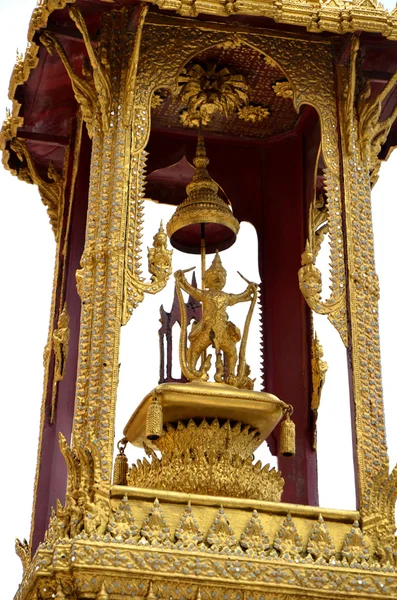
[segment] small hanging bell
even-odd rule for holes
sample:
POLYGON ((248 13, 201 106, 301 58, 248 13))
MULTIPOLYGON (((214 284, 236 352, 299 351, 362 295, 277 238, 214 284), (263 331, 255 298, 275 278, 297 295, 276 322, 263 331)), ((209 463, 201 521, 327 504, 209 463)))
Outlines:
POLYGON ((163 427, 163 413, 161 404, 158 399, 157 395, 155 394, 152 399, 151 404, 149 405, 146 417, 146 437, 150 440, 156 440, 162 435, 163 427))
POLYGON ((294 422, 290 418, 293 411, 292 405, 291 407, 290 405, 286 412, 285 417, 281 424, 280 429, 280 436, 279 440, 280 448, 280 453, 284 456, 289 457, 295 455, 295 426, 294 422))
POLYGON ((119 453, 115 459, 113 475, 113 485, 127 485, 128 460, 124 452, 127 443, 127 439, 123 438, 118 442, 117 446, 119 453))

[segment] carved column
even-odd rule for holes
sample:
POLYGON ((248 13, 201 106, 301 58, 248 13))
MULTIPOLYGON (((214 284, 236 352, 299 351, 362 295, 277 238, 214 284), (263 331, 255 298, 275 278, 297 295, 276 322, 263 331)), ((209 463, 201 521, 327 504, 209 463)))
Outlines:
MULTIPOLYGON (((358 133, 357 113, 354 106, 349 129, 342 119, 342 133, 345 203, 344 212, 348 276, 347 297, 349 320, 349 343, 348 350, 351 373, 358 496, 358 507, 362 516, 364 529, 372 535, 378 551, 382 554, 381 546, 392 545, 395 526, 394 519, 394 508, 397 491, 397 473, 395 468, 389 476, 389 460, 387 452, 381 373, 378 311, 379 289, 378 279, 375 268, 371 205, 370 164, 365 158, 363 139, 358 133)), ((346 104, 341 106, 346 110, 346 104)), ((349 86, 355 84, 350 81, 349 86)))
POLYGON ((125 237, 125 217, 126 211, 128 162, 127 131, 121 116, 122 97, 126 63, 132 44, 131 36, 126 30, 129 14, 125 9, 104 15, 101 30, 101 44, 106 57, 102 62, 104 82, 100 80, 95 82, 98 102, 91 127, 92 135, 92 150, 85 248, 81 260, 81 268, 76 274, 82 305, 80 328, 79 354, 72 442, 75 447, 88 445, 90 439, 94 441, 101 457, 100 476, 105 484, 110 482, 114 431, 114 418, 116 390, 118 381, 118 355, 120 332, 123 273, 123 253, 125 237))
POLYGON ((103 486, 111 482, 116 397, 118 380, 120 327, 127 322, 133 310, 143 298, 145 293, 156 293, 164 287, 171 272, 170 253, 165 246, 165 235, 160 231, 155 237, 155 248, 149 251, 149 271, 152 276, 150 282, 145 282, 140 270, 141 233, 143 218, 145 152, 140 141, 144 132, 148 135, 149 98, 147 93, 144 106, 136 105, 135 77, 138 63, 141 33, 148 6, 141 5, 134 11, 124 9, 113 11, 103 16, 99 47, 93 50, 80 13, 74 9, 71 14, 83 35, 93 70, 92 84, 95 88, 97 103, 92 112, 87 111, 93 142, 91 164, 86 240, 80 268, 75 275, 82 303, 78 370, 73 435, 73 447, 87 447, 93 442, 100 458, 99 477, 103 486), (137 25, 132 35, 128 26, 131 20, 137 25))

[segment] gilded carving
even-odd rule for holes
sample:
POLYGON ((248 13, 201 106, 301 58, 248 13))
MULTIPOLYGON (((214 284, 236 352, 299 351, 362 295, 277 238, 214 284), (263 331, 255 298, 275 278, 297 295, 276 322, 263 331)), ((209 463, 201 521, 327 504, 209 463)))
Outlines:
POLYGON ((3 159, 3 164, 7 167, 9 152, 5 153, 6 143, 11 140, 17 136, 17 129, 23 125, 23 118, 18 116, 14 117, 10 109, 6 108, 6 117, 3 123, 2 128, 0 134, 0 147, 3 151, 3 155, 5 155, 7 159, 6 163, 3 159))
POLYGON ((238 110, 238 117, 246 122, 259 123, 269 117, 270 113, 269 109, 266 107, 258 105, 259 106, 251 105, 251 104, 243 107, 238 110))
POLYGON ((77 0, 40 0, 40 2, 34 9, 32 13, 29 25, 28 36, 29 42, 32 42, 36 32, 46 27, 48 19, 52 12, 56 10, 60 10, 64 8, 69 4, 73 4, 77 0))
POLYGON ((57 52, 69 76, 75 97, 81 108, 83 118, 87 126, 88 133, 92 138, 98 107, 100 112, 102 128, 106 130, 109 126, 109 119, 111 100, 110 65, 106 45, 103 40, 99 45, 98 49, 94 50, 85 22, 79 10, 75 6, 69 8, 69 13, 83 37, 88 55, 89 62, 83 65, 81 77, 76 74, 62 45, 56 36, 51 31, 46 31, 40 36, 40 40, 50 54, 57 52))
POLYGON ((17 52, 16 62, 11 77, 9 88, 9 96, 12 101, 16 88, 26 82, 30 74, 30 71, 36 67, 38 63, 38 47, 33 43, 29 43, 24 55, 21 53, 17 52))
POLYGON ((25 573, 30 565, 31 561, 31 549, 26 539, 22 541, 16 538, 15 543, 15 551, 17 555, 20 559, 23 567, 23 572, 25 573))
POLYGON ((270 542, 268 537, 265 533, 257 511, 255 509, 247 526, 241 535, 240 540, 240 545, 245 551, 248 556, 256 556, 254 555, 264 556, 264 554, 270 547, 270 542))
POLYGON ((208 380, 208 373, 211 363, 210 355, 203 361, 199 370, 195 369, 199 359, 211 345, 215 350, 216 360, 216 368, 215 381, 219 383, 223 382, 240 387, 253 388, 253 382, 248 376, 250 369, 245 360, 245 353, 249 328, 253 309, 256 302, 258 285, 249 282, 245 291, 239 294, 229 294, 223 291, 226 281, 226 272, 222 265, 221 260, 217 251, 212 264, 206 271, 204 277, 205 290, 193 287, 187 280, 183 272, 178 270, 175 274, 176 286, 181 312, 180 360, 182 372, 188 380, 208 380), (189 336, 190 345, 186 352, 186 343, 187 327, 184 302, 181 291, 182 289, 194 298, 202 302, 203 308, 203 315, 200 321, 193 326, 189 336), (246 301, 251 303, 244 329, 243 337, 235 324, 228 320, 226 309, 235 304, 246 301), (237 354, 236 343, 241 340, 239 358, 237 354))
POLYGON ((397 552, 396 535, 395 507, 397 496, 397 465, 393 468, 390 474, 388 472, 388 467, 384 465, 373 478, 369 500, 369 504, 366 508, 364 517, 362 521, 363 532, 371 539, 375 549, 375 553, 381 563, 386 562, 392 564, 396 564, 397 552))
POLYGON ((374 99, 370 100, 371 92, 371 85, 367 83, 362 93, 358 95, 357 102, 358 128, 358 136, 360 145, 362 160, 364 164, 372 175, 372 183, 376 182, 378 171, 378 155, 389 134, 391 127, 397 116, 397 108, 395 107, 391 114, 387 119, 380 121, 382 104, 391 92, 395 86, 397 81, 397 71, 390 79, 383 89, 374 99))
POLYGON ((216 64, 209 64, 204 67, 197 63, 193 63, 186 67, 179 76, 178 83, 180 87, 180 95, 181 103, 184 108, 181 114, 181 122, 188 127, 197 127, 201 124, 205 126, 210 122, 216 112, 228 117, 249 104, 249 86, 244 76, 235 72, 231 67, 223 67, 216 64))
MULTIPOLYGON (((144 148, 149 135, 151 98, 156 89, 167 87, 173 82, 173 93, 178 94, 178 69, 189 61, 194 52, 214 44, 219 44, 228 39, 225 33, 203 28, 185 30, 173 27, 153 27, 146 17, 140 48, 140 59, 136 76, 134 109, 126 143, 122 127, 119 131, 118 154, 110 153, 112 131, 107 135, 102 146, 94 145, 92 156, 90 204, 87 226, 87 243, 82 259, 82 270, 79 275, 82 299, 84 303, 79 358, 80 364, 77 384, 75 433, 76 439, 84 438, 88 433, 82 431, 79 419, 85 418, 87 401, 100 380, 103 397, 112 398, 93 408, 94 414, 89 423, 89 430, 113 438, 109 433, 113 426, 109 420, 109 414, 100 408, 114 403, 117 377, 115 351, 118 339, 106 339, 109 349, 108 357, 94 363, 89 377, 92 350, 104 352, 101 324, 94 319, 93 305, 86 301, 93 297, 94 280, 102 287, 106 281, 103 261, 112 257, 115 277, 113 286, 121 275, 119 268, 119 243, 116 239, 123 229, 114 226, 120 221, 114 220, 118 207, 116 203, 108 226, 112 231, 110 246, 103 247, 103 227, 97 228, 100 218, 98 199, 121 174, 124 162, 129 155, 125 148, 131 148, 131 166, 128 184, 127 223, 128 228, 125 261, 127 272, 124 276, 125 287, 131 275, 138 281, 140 276, 140 245, 144 191, 146 154, 144 148), (98 364, 112 364, 111 371, 100 376, 98 364), (92 343, 85 333, 92 328, 92 343), (160 50, 167 44, 167 55, 160 50)), ((328 191, 329 224, 331 241, 332 287, 335 296, 344 284, 344 249, 338 234, 340 219, 340 200, 338 192, 338 159, 335 123, 334 90, 317 82, 323 82, 332 71, 332 64, 327 43, 320 43, 313 46, 301 41, 242 34, 241 39, 265 54, 271 54, 283 68, 296 88, 295 102, 298 108, 304 102, 314 103, 322 116, 324 153, 328 161, 326 176, 328 191), (302 59, 296 60, 297 52, 302 59)), ((124 290, 122 320, 126 323, 133 307, 133 294, 128 307, 128 290, 124 290)), ((102 477, 108 478, 110 473, 109 463, 111 456, 110 444, 103 442, 109 449, 102 477)), ((340 331, 345 327, 345 316, 341 307, 339 323, 335 312, 333 316, 340 331)), ((120 199, 127 191, 116 186, 120 199)), ((117 301, 112 310, 115 316, 117 310, 117 301)))
POLYGON ((140 530, 141 539, 141 543, 144 543, 154 545, 160 545, 166 548, 170 543, 170 530, 167 525, 159 501, 155 499, 154 503, 140 530))
POLYGON ((293 99, 293 89, 289 81, 277 81, 272 87, 276 95, 281 97, 285 99, 293 99))
POLYGON ((50 423, 52 423, 54 418, 57 387, 58 384, 64 377, 69 347, 69 339, 70 335, 69 324, 69 317, 66 302, 58 318, 57 327, 53 332, 53 348, 55 364, 54 365, 54 369, 51 408, 50 423))
MULTIPOLYGON (((364 534, 376 549, 377 556, 389 561, 394 551, 395 516, 394 512, 397 469, 393 469, 389 475, 389 460, 387 452, 381 378, 378 310, 379 288, 375 267, 371 209, 370 161, 372 128, 376 126, 379 96, 371 104, 366 97, 368 90, 364 90, 364 94, 354 107, 349 139, 351 151, 349 156, 345 135, 342 135, 344 155, 347 261, 349 276, 349 301, 351 320, 350 327, 353 395, 355 406, 355 430, 357 454, 360 509, 364 534)), ((367 542, 357 524, 352 533, 353 556, 346 550, 345 560, 368 561, 367 542)), ((349 81, 349 71, 340 70, 345 102, 348 97, 347 87, 354 85, 355 81, 349 81)), ((379 95, 385 98, 390 91, 387 85, 379 95)))
MULTIPOLYGON (((321 116, 322 132, 322 149, 325 162, 324 178, 329 219, 329 231, 331 254, 331 294, 328 300, 321 300, 321 279, 309 256, 309 260, 302 272, 303 278, 302 287, 310 290, 308 298, 315 310, 327 315, 339 332, 343 340, 347 344, 347 320, 345 302, 344 248, 341 236, 341 202, 339 190, 339 162, 335 96, 333 86, 323 85, 326 80, 332 81, 332 61, 328 43, 311 44, 304 41, 242 33, 237 36, 242 43, 271 58, 275 65, 283 70, 294 89, 294 104, 297 111, 304 102, 313 105, 321 116)), ((149 135, 150 119, 143 120, 150 112, 150 90, 170 88, 175 95, 179 93, 178 76, 183 67, 190 62, 193 55, 209 46, 220 45, 229 40, 229 36, 223 32, 209 29, 202 25, 194 30, 177 27, 171 23, 166 27, 154 27, 147 18, 141 45, 140 62, 137 75, 135 126, 140 131, 134 144, 138 159, 144 161, 143 150, 149 135), (167 43, 167 57, 160 52, 167 43)))
POLYGON ((316 259, 321 247, 322 242, 326 233, 331 233, 329 223, 329 208, 327 200, 325 196, 321 194, 318 196, 316 195, 309 208, 309 232, 305 250, 302 255, 301 260, 302 265, 298 273, 299 285, 301 291, 311 309, 316 313, 328 315, 331 321, 335 313, 342 313, 344 316, 344 323, 343 328, 338 329, 343 341, 347 346, 347 333, 346 318, 344 285, 340 284, 340 289, 335 295, 337 296, 324 301, 321 299, 322 287, 322 276, 320 271, 315 265, 316 259))
POLYGON ((45 181, 39 173, 28 149, 25 141, 15 137, 10 143, 10 147, 17 155, 22 164, 17 170, 17 174, 18 178, 29 183, 37 184, 43 204, 46 206, 52 229, 56 239, 58 238, 63 205, 63 194, 64 182, 61 174, 57 173, 52 163, 50 163, 47 174, 49 181, 45 181))
MULTIPOLYGON (((48 335, 43 354, 43 359, 44 375, 38 449, 37 450, 37 458, 31 525, 31 537, 36 523, 36 505, 39 477, 41 465, 43 433, 48 419, 47 402, 48 386, 50 374, 50 365, 52 356, 53 336, 55 314, 58 309, 57 302, 57 298, 59 298, 59 306, 62 306, 62 301, 64 297, 66 281, 65 274, 67 266, 67 261, 61 260, 60 243, 60 237, 59 235, 54 269, 52 293, 48 335), (59 277, 61 277, 62 284, 59 297, 58 290, 59 277)), ((67 256, 69 245, 69 234, 74 199, 74 195, 77 172, 80 156, 82 128, 82 120, 80 115, 78 115, 73 157, 72 176, 68 212, 62 249, 63 256, 67 256)), ((67 148, 65 156, 64 164, 68 165, 69 148, 67 148)))
POLYGON ((321 514, 318 521, 319 522, 315 524, 307 545, 307 553, 311 555, 316 562, 321 563, 325 563, 328 561, 334 561, 336 552, 334 544, 327 527, 321 514))
POLYGON ((221 507, 210 528, 206 537, 206 540, 212 551, 221 553, 226 550, 233 550, 238 544, 238 542, 223 508, 221 507))
POLYGON ((346 536, 342 550, 342 555, 343 561, 347 561, 348 564, 353 566, 360 564, 367 563, 370 557, 370 551, 368 545, 357 521, 356 521, 350 531, 346 536))
POLYGON ((131 223, 132 233, 132 239, 127 250, 127 261, 128 265, 126 269, 125 280, 124 317, 124 323, 126 322, 133 311, 143 299, 145 293, 151 294, 155 294, 164 289, 172 272, 172 250, 167 249, 167 236, 161 223, 158 231, 153 238, 153 247, 148 249, 148 269, 151 276, 150 282, 146 282, 141 275, 140 251, 137 248, 137 244, 140 244, 143 218, 143 199, 138 201, 139 206, 134 224, 131 223))
MULTIPOLYGON (((139 501, 126 495, 121 498, 104 495, 98 479, 98 464, 100 459, 95 448, 71 450, 61 437, 61 448, 68 464, 69 480, 65 510, 58 502, 57 513, 52 516, 47 537, 35 555, 16 596, 16 600, 26 598, 27 585, 37 591, 40 598, 46 598, 45 589, 52 595, 58 589, 68 597, 75 598, 83 594, 95 597, 102 593, 124 595, 134 592, 137 597, 183 598, 209 597, 222 599, 227 594, 236 599, 244 590, 274 600, 274 585, 288 595, 279 598, 320 597, 345 598, 347 593, 354 593, 356 597, 370 598, 378 593, 384 595, 396 585, 396 568, 385 555, 381 567, 376 549, 371 549, 358 523, 351 521, 350 527, 341 520, 338 524, 338 546, 334 546, 327 524, 321 516, 304 542, 301 534, 311 530, 307 518, 316 508, 305 510, 306 517, 296 518, 296 523, 288 513, 271 537, 265 534, 261 520, 267 512, 268 524, 279 518, 274 513, 285 514, 283 504, 263 505, 253 512, 247 525, 245 512, 216 508, 217 500, 212 505, 206 505, 206 496, 190 496, 199 505, 204 501, 197 519, 190 504, 183 506, 178 498, 173 500, 166 493, 164 502, 139 501), (70 513, 69 496, 77 491, 92 500, 80 504, 81 510, 70 513), (94 525, 88 522, 102 511, 105 516, 94 525), (200 578, 200 586, 182 580, 186 578, 200 578), (212 522, 207 519, 207 511, 214 515, 212 522), (137 523, 134 511, 142 515, 137 523), (106 531, 102 524, 106 519, 109 514, 106 531), (165 513, 173 518, 171 527, 165 513), (75 535, 73 539, 71 525, 75 526, 75 535), (199 523, 208 522, 204 530, 199 523), (251 590, 255 579, 255 591, 251 590)), ((138 490, 126 488, 126 494, 138 490)))
POLYGON ((356 122, 357 133, 362 161, 370 173, 371 184, 374 185, 378 177, 380 162, 378 156, 383 145, 397 116, 397 108, 384 120, 380 121, 382 105, 393 90, 397 82, 397 72, 392 75, 382 90, 376 97, 371 99, 371 82, 366 82, 361 92, 357 91, 357 61, 360 43, 358 35, 353 35, 351 43, 349 66, 347 76, 350 85, 345 86, 344 120, 347 150, 350 155, 354 153, 353 142, 353 128, 356 122))
POLYGON ((356 72, 357 62, 357 56, 358 54, 360 41, 358 35, 352 35, 349 62, 349 79, 350 85, 345 90, 344 122, 346 137, 346 144, 349 154, 351 154, 353 150, 352 145, 352 132, 355 116, 356 92, 356 80, 357 76, 356 72))
POLYGON ((28 79, 32 70, 38 65, 38 55, 39 47, 33 40, 35 33, 39 30, 46 26, 50 14, 55 10, 64 8, 69 3, 75 2, 75 0, 40 0, 40 4, 33 11, 29 25, 28 36, 28 44, 24 56, 17 52, 16 62, 10 80, 8 96, 12 102, 11 119, 6 115, 5 129, 0 136, 0 148, 3 152, 3 165, 12 172, 14 171, 8 166, 9 152, 5 147, 5 141, 13 139, 17 136, 17 129, 23 125, 23 118, 19 114, 21 106, 16 97, 16 90, 19 85, 23 85, 28 79))
POLYGON ((92 137, 96 113, 97 99, 97 94, 93 78, 92 70, 89 64, 84 63, 81 76, 77 75, 70 63, 69 59, 62 45, 56 36, 51 31, 45 31, 40 37, 40 41, 51 55, 56 51, 65 67, 70 79, 73 90, 76 100, 79 104, 81 109, 83 118, 86 124, 88 133, 92 137))
POLYGON ((201 550, 204 546, 203 543, 204 537, 200 529, 192 510, 191 504, 189 503, 185 510, 175 531, 176 547, 181 550, 187 549, 191 550, 199 547, 201 550))
POLYGON ((177 11, 181 16, 195 16, 199 13, 227 17, 232 14, 264 17, 283 24, 296 25, 297 23, 311 32, 320 33, 325 31, 343 34, 348 32, 365 31, 376 32, 392 39, 397 39, 397 29, 396 16, 394 12, 390 14, 380 3, 369 0, 355 0, 347 5, 343 0, 327 0, 320 5, 314 2, 304 6, 292 0, 282 0, 278 3, 271 2, 264 4, 259 0, 243 0, 239 2, 232 0, 225 3, 220 0, 201 0, 199 10, 195 0, 183 0, 179 2, 172 0, 149 0, 163 10, 177 11))
POLYGON ((73 538, 83 533, 89 536, 97 535, 103 536, 107 530, 109 519, 109 498, 98 479, 100 459, 95 445, 91 444, 89 448, 84 449, 80 448, 73 450, 69 447, 64 437, 60 432, 59 437, 59 444, 68 468, 68 484, 65 505, 64 507, 58 500, 56 508, 52 513, 46 537, 46 541, 53 542, 59 538, 73 538))
POLYGON ((158 108, 159 107, 163 104, 164 100, 164 98, 158 93, 154 93, 152 97, 151 104, 151 108, 154 109, 158 108))
MULTIPOLYGON (((350 158, 344 161, 346 196, 345 215, 348 259, 350 316, 349 333, 351 337, 361 519, 345 534, 346 522, 320 519, 309 534, 305 523, 285 514, 283 506, 275 502, 270 508, 260 503, 243 530, 235 511, 220 509, 211 525, 203 525, 203 512, 221 504, 214 497, 196 511, 172 495, 161 505, 156 499, 142 523, 132 515, 144 502, 124 498, 109 498, 109 491, 118 364, 119 324, 133 306, 135 289, 153 292, 166 281, 171 265, 164 232, 160 232, 149 254, 150 284, 140 280, 140 244, 144 190, 145 147, 150 129, 150 108, 156 90, 167 85, 177 94, 179 72, 198 51, 215 44, 247 44, 265 54, 270 53, 292 81, 295 107, 311 103, 320 114, 327 195, 321 208, 313 201, 309 238, 300 273, 300 285, 311 308, 329 316, 346 343, 347 339, 344 246, 342 242, 337 122, 332 77, 332 53, 328 41, 317 40, 315 45, 296 38, 275 38, 245 31, 237 36, 200 25, 190 28, 143 26, 147 8, 140 13, 140 31, 134 42, 134 57, 127 70, 121 65, 121 48, 129 53, 132 37, 125 34, 126 20, 124 11, 114 11, 116 36, 105 18, 106 40, 94 52, 79 12, 71 12, 86 42, 93 70, 92 77, 99 104, 110 121, 94 133, 86 245, 78 278, 82 309, 73 451, 61 439, 61 446, 70 470, 65 507, 58 502, 45 540, 27 570, 17 597, 59 598, 128 596, 157 598, 238 600, 246 593, 248 600, 313 597, 336 598, 381 596, 396 588, 394 521, 396 469, 389 474, 384 431, 377 315, 378 283, 374 267, 368 170, 374 172, 374 160, 390 124, 377 122, 380 100, 369 103, 368 90, 358 100, 358 123, 354 119, 356 107, 347 93, 345 97, 352 118, 350 158), (321 275, 314 263, 326 226, 330 234, 332 291, 330 299, 323 301, 321 275), (136 88, 127 122, 118 107, 123 105, 125 80, 136 88), (264 530, 261 520, 264 510, 275 510, 276 532, 264 530), (110 93, 109 72, 115 76, 113 100, 110 93), (133 284, 130 301, 123 285, 133 284), (184 576, 194 583, 181 584, 184 576), (165 579, 169 588, 160 589, 165 579)), ((129 475, 130 485, 184 492, 208 493, 209 486, 219 495, 278 500, 282 486, 281 475, 253 463, 249 455, 256 433, 235 425, 203 422, 170 425, 157 445, 163 453, 161 461, 153 450, 129 475), (203 458, 194 471, 190 454, 199 447, 201 438, 203 458), (227 436, 229 452, 217 453, 220 439, 224 448, 227 436), (165 458, 170 447, 175 453, 171 461, 165 458)), ((311 30, 349 31, 376 25, 378 32, 396 36, 395 16, 388 18, 379 5, 353 2, 348 12, 339 0, 309 9, 285 0, 278 4, 260 5, 261 16, 277 16, 278 22, 302 22, 311 30)), ((34 45, 25 59, 19 59, 13 82, 23 82, 36 60, 34 45)), ((318 351, 314 383, 317 396, 312 399, 314 411, 318 409, 324 366, 318 351)), ((199 12, 195 3, 159 0, 160 6, 191 14, 199 12)), ((41 26, 47 7, 62 8, 67 3, 60 0, 36 8, 32 28, 41 26)), ((244 1, 211 6, 212 14, 247 10, 244 1)), ((9 120, 3 134, 13 137, 17 124, 9 120)), ((31 181, 39 175, 22 168, 19 176, 31 181)), ((54 178, 52 184, 41 180, 42 188, 57 184, 61 193, 61 181, 54 178)), ((60 335, 58 366, 62 364, 64 349, 60 335)), ((259 4, 252 0, 249 13, 259 12, 259 4)), ((23 542, 18 548, 24 557, 28 549, 23 542)), ((22 148, 18 158, 30 163, 22 148)), ((53 187, 46 191, 52 200, 53 187)))
MULTIPOLYGON (((123 9, 103 14, 100 43, 97 47, 98 63, 106 74, 110 68, 112 76, 112 101, 108 109, 109 127, 95 131, 93 138, 85 246, 78 275, 80 295, 82 303, 78 366, 73 433, 73 446, 78 447, 94 438, 101 457, 99 478, 105 487, 111 484, 114 429, 114 409, 119 370, 118 352, 122 315, 125 254, 128 243, 126 231, 128 199, 130 195, 127 178, 130 161, 130 154, 127 142, 127 133, 122 118, 122 106, 127 64, 126 58, 132 49, 132 36, 126 29, 131 13, 123 9), (108 59, 111 66, 105 66, 108 59)), ((97 523, 103 516, 97 515, 97 523)), ((104 90, 103 102, 107 96, 104 90)), ((101 76, 98 72, 98 82, 101 76)))
POLYGON ((325 383, 326 375, 328 368, 328 364, 323 359, 324 352, 321 344, 318 339, 317 335, 316 333, 312 340, 311 351, 312 383, 311 408, 313 412, 313 449, 317 449, 317 421, 322 391, 325 383))
POLYGON ((104 19, 101 30, 103 33, 96 49, 94 49, 86 24, 79 9, 72 5, 69 9, 70 16, 75 23, 83 38, 92 70, 92 75, 98 100, 97 105, 101 112, 102 126, 105 130, 109 127, 110 122, 112 99, 112 86, 110 73, 111 67, 109 55, 109 30, 108 22, 104 19))
POLYGON ((277 533, 273 545, 274 549, 280 553, 281 557, 295 559, 299 557, 303 550, 303 542, 301 537, 297 531, 290 514, 288 514, 277 533))
POLYGON ((138 21, 134 38, 132 51, 130 57, 126 77, 123 96, 123 120, 126 127, 130 126, 134 107, 135 97, 136 78, 138 66, 142 33, 147 13, 149 9, 149 4, 144 3, 139 6, 138 21))
POLYGON ((238 422, 232 426, 228 421, 221 425, 216 419, 209 423, 203 419, 198 426, 192 419, 188 423, 166 424, 166 432, 154 443, 163 455, 160 460, 153 450, 147 449, 150 462, 145 458, 131 466, 128 476, 128 486, 143 487, 154 489, 167 489, 182 492, 190 492, 233 497, 259 498, 277 502, 281 497, 284 481, 280 473, 259 461, 253 463, 252 454, 258 443, 258 432, 238 422))
POLYGON ((269 66, 276 69, 279 69, 279 66, 277 62, 270 56, 265 54, 263 57, 263 59, 266 63, 269 66))

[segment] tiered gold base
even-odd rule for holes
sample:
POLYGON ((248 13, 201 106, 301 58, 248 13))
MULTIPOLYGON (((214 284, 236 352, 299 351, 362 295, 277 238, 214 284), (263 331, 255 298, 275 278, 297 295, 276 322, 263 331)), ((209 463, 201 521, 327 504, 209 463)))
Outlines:
POLYGON ((144 446, 151 460, 140 461, 129 470, 128 481, 129 486, 201 494, 280 501, 284 481, 279 473, 267 465, 263 468, 260 461, 253 463, 253 453, 279 422, 288 406, 271 394, 238 389, 229 385, 195 382, 186 384, 163 384, 148 394, 135 411, 124 430, 125 437, 135 445, 144 446), (156 423, 155 428, 160 437, 156 440, 146 438, 146 424, 148 411, 152 429, 155 412, 165 422, 164 430, 156 423), (161 459, 151 450, 158 450, 162 453, 161 459))
POLYGON ((108 524, 105 532, 87 534, 85 530, 73 539, 61 537, 54 517, 46 540, 27 569, 16 600, 64 598, 71 600, 81 599, 118 600, 125 597, 153 600, 196 600, 200 597, 204 600, 287 600, 364 598, 368 599, 395 597, 397 578, 394 567, 378 564, 372 547, 358 525, 359 514, 354 511, 340 511, 247 500, 193 495, 116 486, 110 491, 108 524))
POLYGON ((100 458, 94 444, 72 451, 61 438, 61 449, 67 459, 70 485, 65 508, 59 504, 51 519, 45 542, 40 545, 32 561, 27 558, 24 564, 24 577, 15 600, 49 600, 54 598, 72 600, 118 600, 129 597, 139 600, 288 600, 366 598, 397 598, 397 571, 395 561, 380 551, 374 540, 361 529, 359 512, 342 511, 253 500, 114 486, 106 493, 100 483, 98 466, 100 458), (74 498, 88 498, 78 511, 74 498))
POLYGON ((252 459, 253 453, 258 446, 260 436, 258 430, 238 423, 232 424, 227 420, 221 425, 217 418, 207 422, 206 418, 197 423, 192 419, 187 422, 179 422, 175 424, 167 424, 163 434, 154 444, 163 453, 160 460, 155 453, 149 450, 150 460, 138 461, 137 465, 132 466, 128 475, 128 485, 135 487, 142 487, 190 493, 243 498, 252 498, 270 501, 280 501, 284 483, 281 474, 267 465, 264 468, 259 460, 255 465, 252 459))

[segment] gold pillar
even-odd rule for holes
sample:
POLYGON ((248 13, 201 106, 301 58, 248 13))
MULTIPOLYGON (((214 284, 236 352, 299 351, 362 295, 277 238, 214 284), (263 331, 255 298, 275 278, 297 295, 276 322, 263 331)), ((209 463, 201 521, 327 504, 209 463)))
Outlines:
MULTIPOLYGON (((345 203, 344 212, 348 275, 347 300, 349 319, 349 339, 348 354, 352 372, 352 393, 353 397, 358 495, 358 507, 362 518, 363 530, 370 534, 380 555, 392 544, 395 527, 394 509, 396 497, 397 472, 395 468, 389 476, 389 459, 387 451, 384 408, 381 373, 379 322, 378 316, 379 284, 375 268, 374 243, 372 222, 370 166, 363 156, 361 139, 358 133, 357 113, 355 107, 350 121, 341 120, 342 126, 341 132, 343 155, 345 203), (346 128, 346 122, 351 124, 346 128)), ((341 80, 354 88, 354 81, 348 80, 346 72, 341 80)), ((347 110, 346 104, 341 110, 347 110)))
POLYGON ((85 248, 81 260, 81 268, 76 274, 78 290, 82 301, 79 347, 79 355, 72 446, 88 447, 92 441, 100 458, 100 476, 102 484, 109 485, 111 481, 116 398, 117 392, 120 327, 127 322, 133 310, 144 299, 144 293, 156 293, 164 287, 171 273, 171 252, 167 250, 161 228, 154 238, 155 248, 149 251, 149 271, 152 275, 150 282, 145 282, 140 271, 144 192, 144 169, 147 153, 141 148, 138 155, 135 148, 141 144, 142 133, 149 121, 150 101, 146 94, 144 107, 132 110, 137 105, 135 83, 142 30, 148 6, 140 5, 137 9, 137 27, 133 35, 128 28, 133 10, 115 10, 103 15, 99 47, 94 52, 80 13, 74 8, 70 14, 83 35, 93 71, 91 87, 85 97, 80 98, 81 81, 71 74, 77 100, 84 102, 89 98, 86 113, 92 140, 92 150, 85 248), (97 101, 93 108, 91 100, 96 93, 97 101))
POLYGON ((118 362, 121 316, 127 193, 127 176, 129 165, 129 154, 126 142, 128 137, 121 113, 126 61, 132 46, 131 35, 127 34, 128 11, 120 10, 104 15, 101 32, 102 42, 107 51, 109 66, 108 70, 111 92, 107 107, 101 106, 102 118, 98 118, 99 106, 92 127, 92 151, 85 248, 81 260, 81 269, 76 273, 82 305, 80 329, 78 371, 76 385, 75 409, 72 440, 74 446, 84 446, 93 439, 101 459, 100 476, 103 483, 110 483, 113 451, 115 402, 118 379, 118 362))

